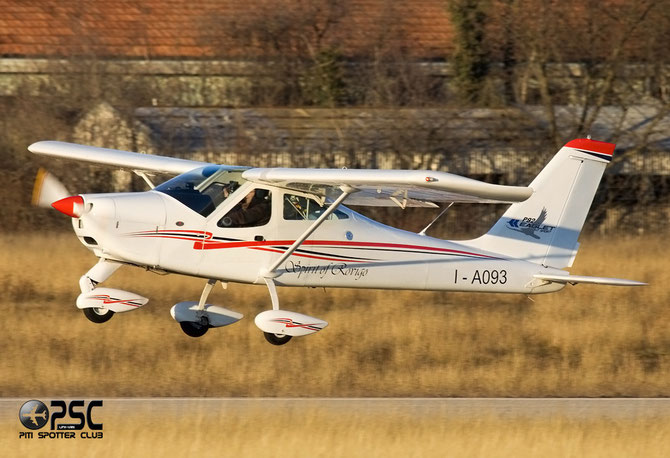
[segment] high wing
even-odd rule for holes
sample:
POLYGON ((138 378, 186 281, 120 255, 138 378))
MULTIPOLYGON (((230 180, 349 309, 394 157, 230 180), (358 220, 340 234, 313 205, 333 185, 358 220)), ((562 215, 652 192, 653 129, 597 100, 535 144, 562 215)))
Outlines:
POLYGON ((113 166, 140 172, 160 172, 178 175, 206 165, 211 163, 190 160, 110 149, 57 141, 40 141, 29 146, 28 150, 36 154, 60 158, 113 166))
MULTIPOLYGON (((259 168, 253 168, 244 172, 243 177, 249 181, 309 193, 319 197, 335 199, 341 192, 343 185, 357 190, 346 199, 347 205, 418 207, 436 207, 439 202, 492 203, 510 203, 524 201, 533 194, 532 188, 490 184, 446 172, 413 170, 339 169, 259 168)), ((29 146, 30 152, 48 156, 113 166, 132 170, 139 174, 146 172, 157 172, 180 174, 211 163, 103 148, 56 141, 40 141, 29 146)))
POLYGON ((333 198, 341 193, 340 188, 344 186, 352 187, 359 191, 350 195, 345 202, 348 205, 414 207, 435 207, 437 202, 496 203, 508 203, 524 201, 533 194, 532 188, 526 187, 506 186, 487 183, 445 172, 417 170, 334 169, 262 168, 254 168, 244 172, 243 177, 250 181, 311 193, 319 196, 333 198))

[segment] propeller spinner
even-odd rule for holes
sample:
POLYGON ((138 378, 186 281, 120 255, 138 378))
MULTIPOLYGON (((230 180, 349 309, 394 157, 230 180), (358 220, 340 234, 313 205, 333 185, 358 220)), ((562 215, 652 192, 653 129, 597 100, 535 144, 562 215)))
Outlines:
POLYGON ((70 196, 52 203, 51 206, 62 213, 73 218, 79 218, 83 214, 84 204, 83 198, 80 196, 70 196))

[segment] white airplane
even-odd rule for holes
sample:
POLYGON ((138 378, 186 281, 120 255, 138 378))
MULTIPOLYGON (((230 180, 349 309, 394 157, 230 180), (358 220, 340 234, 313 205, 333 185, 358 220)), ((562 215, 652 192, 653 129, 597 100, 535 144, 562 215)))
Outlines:
POLYGON ((567 284, 586 283, 606 285, 635 286, 646 283, 622 279, 570 275, 565 269, 571 267, 578 249, 578 238, 606 164, 613 158, 614 144, 579 138, 566 144, 527 187, 501 186, 438 171, 266 168, 228 166, 51 141, 40 141, 28 147, 33 153, 125 168, 143 177, 152 189, 146 192, 69 195, 53 178, 41 176, 36 187, 36 201, 44 205, 64 196, 51 205, 71 218, 77 238, 100 259, 82 278, 76 304, 93 323, 106 322, 115 313, 137 310, 149 300, 132 292, 98 286, 124 264, 158 271, 194 276, 208 280, 199 300, 179 302, 171 308, 171 314, 188 336, 200 337, 209 329, 231 324, 242 318, 242 314, 206 302, 216 281, 267 285, 273 308, 256 315, 255 322, 270 343, 280 345, 297 336, 312 334, 328 326, 326 321, 281 308, 276 286, 331 287, 427 290, 534 294, 558 291, 567 284), (484 203, 511 203, 510 207, 485 235, 472 240, 454 242, 425 236, 426 229, 454 202, 484 203), (447 207, 422 231, 416 234, 378 223, 342 205, 346 201, 349 205, 447 207), (173 173, 176 177, 155 187, 150 177, 156 172, 173 173))

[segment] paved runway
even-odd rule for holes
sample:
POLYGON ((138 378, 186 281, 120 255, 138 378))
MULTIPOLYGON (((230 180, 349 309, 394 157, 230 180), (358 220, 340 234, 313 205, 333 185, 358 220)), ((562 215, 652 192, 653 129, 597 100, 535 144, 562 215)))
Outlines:
MULTIPOLYGON (((659 418, 667 421, 670 417, 670 398, 521 398, 293 398, 289 399, 283 398, 103 398, 104 406, 98 409, 101 415, 115 416, 131 413, 170 415, 196 414, 201 415, 219 415, 223 412, 240 413, 262 410, 269 414, 276 412, 299 411, 303 409, 313 409, 334 414, 352 412, 368 414, 386 414, 412 416, 438 415, 452 418, 485 417, 523 417, 535 419, 551 418, 557 416, 579 419, 603 418, 620 419, 659 418)), ((0 422, 11 421, 18 418, 18 413, 22 404, 32 398, 0 398, 0 422)), ((35 397, 49 406, 52 400, 61 398, 35 397)))

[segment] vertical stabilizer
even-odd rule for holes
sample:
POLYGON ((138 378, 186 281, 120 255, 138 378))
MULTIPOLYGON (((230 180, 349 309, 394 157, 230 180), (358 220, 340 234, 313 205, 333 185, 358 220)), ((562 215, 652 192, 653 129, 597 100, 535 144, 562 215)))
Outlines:
POLYGON ((466 243, 472 246, 507 256, 526 260, 547 266, 562 268, 571 266, 579 245, 577 241, 606 165, 611 160, 615 148, 614 144, 586 139, 577 139, 569 142, 561 149, 532 182, 529 186, 535 191, 526 201, 512 204, 509 208, 488 233, 479 238, 466 243))

